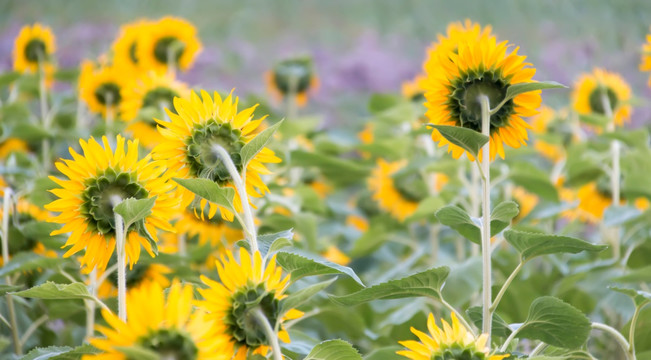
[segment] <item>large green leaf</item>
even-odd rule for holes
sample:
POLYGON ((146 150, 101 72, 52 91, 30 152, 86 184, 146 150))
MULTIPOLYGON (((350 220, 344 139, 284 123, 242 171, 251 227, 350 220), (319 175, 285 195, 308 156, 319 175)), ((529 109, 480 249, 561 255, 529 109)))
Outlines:
POLYGON ((10 293, 13 295, 29 298, 52 299, 76 299, 97 300, 89 292, 86 285, 80 282, 77 282, 69 284, 59 284, 49 281, 45 283, 26 290, 10 293))
POLYGON ((68 261, 67 259, 56 257, 54 258, 41 256, 34 253, 23 252, 15 255, 10 260, 10 261, 0 268, 0 277, 13 274, 17 272, 25 272, 34 270, 40 268, 51 268, 68 261))
POLYGON ((157 197, 155 196, 151 198, 141 199, 129 198, 124 200, 114 207, 114 211, 120 215, 121 215, 125 224, 125 228, 129 228, 130 225, 143 220, 152 213, 152 209, 155 204, 157 197))
POLYGON ((353 346, 347 342, 342 340, 328 340, 316 345, 304 360, 362 360, 361 356, 353 346))
POLYGON ((65 353, 55 356, 50 359, 55 360, 80 360, 83 355, 92 354, 96 354, 100 352, 99 350, 94 347, 90 345, 86 344, 87 345, 82 345, 72 349, 65 353))
MULTIPOLYGON (((449 226, 467 239, 477 244, 481 244, 481 229, 464 210, 456 206, 450 205, 442 208, 436 212, 436 216, 442 224, 449 226)), ((517 216, 519 212, 517 204, 511 201, 507 201, 499 204, 491 213, 491 236, 498 234, 509 225, 513 217, 517 216)))
POLYGON ((212 180, 203 178, 189 179, 173 178, 173 180, 198 196, 223 207, 235 213, 233 206, 233 201, 235 193, 235 190, 229 187, 221 187, 212 180))
POLYGON ((441 289, 449 273, 449 268, 445 266, 431 269, 399 279, 389 281, 366 288, 351 294, 340 296, 329 296, 333 301, 341 305, 348 306, 356 305, 370 301, 380 299, 395 299, 424 296, 437 299, 441 299, 441 289))
POLYGON ((503 233, 506 241, 512 245, 521 255, 523 260, 528 260, 537 256, 559 253, 571 253, 575 254, 584 251, 602 251, 608 247, 605 245, 595 245, 590 243, 573 237, 524 232, 513 230, 508 230, 503 233))
POLYGON ((303 277, 319 275, 340 274, 348 275, 361 285, 364 286, 363 282, 351 268, 339 265, 317 256, 297 249, 290 250, 282 250, 276 254, 277 262, 283 269, 291 274, 291 280, 295 281, 303 277))
POLYGON ((282 119, 275 124, 269 127, 261 132, 246 144, 242 148, 240 152, 241 160, 242 164, 246 164, 258 154, 268 143, 278 129, 282 125, 283 121, 282 119))
POLYGON ((19 360, 41 360, 52 359, 57 356, 67 353, 73 350, 73 348, 66 346, 49 346, 51 347, 40 348, 36 348, 30 351, 24 356, 19 360))
POLYGON ((642 128, 634 130, 622 129, 618 129, 614 132, 607 132, 602 134, 603 137, 610 139, 615 139, 620 141, 630 146, 634 147, 638 147, 642 148, 647 146, 649 142, 649 135, 648 130, 642 128))
POLYGON ((488 142, 489 138, 481 133, 467 128, 456 126, 443 125, 427 124, 427 126, 438 130, 445 139, 469 152, 472 156, 476 158, 482 146, 488 142))
MULTIPOLYGON (((497 313, 493 313, 492 318, 492 334, 496 336, 507 338, 512 332, 508 325, 497 313)), ((477 328, 482 329, 482 308, 479 306, 475 306, 470 308, 466 311, 468 315, 477 328)))
POLYGON ((575 349, 580 347, 587 341, 591 328, 591 322, 584 314, 571 305, 566 303, 559 299, 549 296, 546 296, 535 299, 531 305, 527 319, 518 330, 518 337, 539 340, 551 345, 566 348, 575 349))
POLYGON ((535 81, 537 82, 522 83, 514 84, 509 86, 506 93, 505 97, 500 104, 491 109, 491 113, 495 113, 500 108, 508 101, 520 94, 528 92, 547 89, 560 88, 568 88, 564 85, 553 81, 535 81))
POLYGON ((491 236, 497 234, 503 230, 511 224, 511 220, 519 214, 519 207, 515 202, 511 201, 504 201, 496 206, 491 213, 491 236))
POLYGON ((336 277, 331 279, 306 287, 293 293, 287 297, 281 300, 281 314, 286 312, 301 305, 307 301, 319 292, 323 290, 333 283, 336 279, 336 277))

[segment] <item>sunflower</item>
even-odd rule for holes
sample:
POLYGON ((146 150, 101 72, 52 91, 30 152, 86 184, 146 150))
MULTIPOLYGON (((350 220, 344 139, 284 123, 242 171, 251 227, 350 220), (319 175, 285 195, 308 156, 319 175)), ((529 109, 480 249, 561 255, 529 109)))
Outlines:
POLYGON ((150 282, 143 286, 133 289, 127 294, 128 308, 128 321, 124 322, 111 312, 103 309, 102 314, 109 327, 97 326, 97 330, 106 337, 90 339, 90 344, 103 352, 96 355, 83 355, 82 360, 126 360, 134 358, 124 352, 123 348, 139 347, 156 353, 163 359, 205 360, 216 359, 215 352, 219 345, 216 340, 209 336, 208 331, 212 326, 205 313, 193 307, 193 287, 189 285, 181 285, 178 281, 172 284, 168 292, 156 282, 150 282))
POLYGON ((596 67, 591 74, 582 74, 576 83, 572 94, 574 110, 581 114, 594 114, 605 115, 604 94, 608 98, 615 124, 620 126, 629 121, 631 116, 632 108, 629 102, 631 98, 631 91, 630 87, 620 75, 596 67))
POLYGON ((122 67, 115 64, 106 66, 96 67, 91 62, 83 62, 79 81, 80 93, 81 98, 85 101, 91 111, 107 116, 107 111, 111 111, 113 116, 117 116, 123 98, 121 94, 122 90, 131 86, 132 76, 127 67, 122 67))
MULTIPOLYGON (((166 159, 169 170, 174 171, 177 178, 196 178, 201 177, 211 179, 220 185, 234 188, 230 175, 221 161, 215 157, 212 148, 214 144, 220 145, 228 151, 239 172, 243 170, 239 150, 254 137, 253 132, 265 118, 251 120, 256 106, 251 107, 238 112, 238 98, 233 99, 232 93, 224 99, 215 91, 213 100, 207 92, 201 91, 202 99, 193 91, 188 99, 174 98, 175 113, 167 109, 170 121, 155 120, 159 123, 159 130, 165 140, 154 149, 154 159, 166 159)), ((271 173, 264 164, 281 162, 271 149, 263 148, 248 164, 245 173, 247 192, 249 196, 260 197, 268 190, 260 175, 271 173)), ((223 218, 231 222, 235 216, 232 212, 214 203, 209 203, 209 218, 212 218, 219 209, 223 218)), ((194 194, 182 187, 178 187, 183 206, 187 207, 195 198, 194 194)), ((233 204, 237 212, 242 212, 240 197, 236 190, 233 204)), ((204 209, 208 201, 202 198, 200 209, 204 209)))
POLYGON ((413 79, 402 84, 402 93, 403 97, 411 101, 420 103, 425 100, 424 96, 424 92, 423 84, 426 78, 424 75, 420 74, 413 79))
MULTIPOLYGON (((647 34, 646 38, 646 42, 642 47, 642 57, 641 62, 639 67, 640 71, 651 71, 651 34, 647 34)), ((651 86, 651 75, 649 78, 649 86, 651 86)))
POLYGON ((142 19, 131 23, 121 26, 119 35, 112 45, 113 62, 130 68, 134 71, 139 69, 140 66, 137 55, 137 46, 139 38, 143 33, 147 33, 151 21, 142 19))
POLYGON ((216 265, 221 283, 212 280, 202 275, 201 279, 209 288, 198 290, 204 298, 198 305, 202 308, 207 310, 209 319, 214 320, 210 334, 220 346, 214 352, 222 356, 217 359, 231 359, 242 360, 247 359, 247 353, 259 354, 265 356, 269 350, 269 341, 260 326, 253 325, 257 322, 252 312, 261 310, 274 328, 275 322, 280 322, 278 335, 279 339, 286 343, 290 342, 289 336, 282 325, 283 320, 300 318, 304 313, 295 309, 291 309, 283 315, 279 313, 280 306, 279 301, 286 297, 284 292, 289 282, 289 275, 283 279, 281 268, 277 267, 274 255, 264 268, 260 253, 256 252, 251 260, 251 255, 246 250, 240 249, 240 263, 237 262, 229 250, 216 265))
MULTIPOLYGON (((610 190, 610 184, 602 179, 602 181, 592 182, 583 186, 577 191, 576 196, 578 203, 577 208, 569 214, 571 218, 577 218, 583 222, 597 223, 602 220, 605 211, 612 203, 612 196, 610 190)), ((622 199, 621 204, 625 203, 622 199)))
POLYGON ((142 68, 146 69, 153 70, 159 73, 169 72, 177 68, 184 71, 190 68, 196 57, 203 48, 197 36, 197 30, 193 25, 184 19, 173 17, 164 17, 156 22, 152 23, 141 32, 136 48, 137 59, 142 68), (173 64, 173 69, 168 69, 169 64, 173 64))
POLYGON ((427 326, 429 335, 411 327, 411 332, 419 338, 420 342, 414 340, 400 341, 399 343, 409 350, 402 350, 397 352, 398 355, 414 360, 447 359, 452 360, 456 359, 481 360, 501 360, 511 355, 490 355, 489 351, 486 345, 488 337, 485 333, 476 338, 460 323, 455 313, 451 313, 452 326, 441 318, 442 327, 440 329, 436 324, 434 316, 430 313, 428 317, 427 326))
MULTIPOLYGON (((157 282, 162 288, 166 288, 171 284, 167 277, 173 270, 163 264, 145 264, 139 263, 134 265, 130 271, 126 275, 126 283, 129 290, 142 286, 148 286, 148 282, 157 282)), ((117 297, 118 294, 117 289, 118 285, 116 276, 110 276, 98 287, 98 296, 101 298, 117 297)), ((112 258, 112 262, 115 263, 115 258, 112 258)), ((99 273, 100 277, 103 274, 99 273)))
POLYGON ((40 66, 50 62, 56 50, 55 38, 50 28, 37 23, 32 26, 24 26, 15 40, 13 52, 14 64, 13 62, 14 70, 22 73, 27 72, 38 73, 40 66))
POLYGON ((16 152, 29 153, 30 151, 28 144, 24 140, 16 138, 9 138, 4 141, 0 143, 0 159, 5 159, 12 153, 16 152))
POLYGON ((428 58, 423 66, 424 68, 427 66, 427 62, 438 57, 437 53, 448 53, 450 52, 457 53, 459 45, 464 43, 473 42, 481 38, 486 38, 491 37, 492 28, 490 25, 482 28, 480 24, 472 22, 470 19, 465 19, 463 23, 459 21, 448 24, 446 31, 446 35, 438 34, 438 42, 433 43, 427 50, 428 58))
MULTIPOLYGON (((525 67, 530 64, 524 62, 526 57, 517 54, 519 47, 506 54, 509 47, 506 41, 497 44, 496 38, 484 33, 472 39, 456 44, 456 51, 452 48, 452 44, 444 45, 443 41, 430 53, 430 57, 425 64, 427 78, 424 82, 427 111, 426 115, 433 124, 455 126, 461 126, 481 133, 481 106, 478 96, 483 95, 488 96, 490 106, 494 107, 503 100, 509 86, 532 81, 536 69, 525 67)), ((492 161, 497 153, 504 159, 504 144, 517 148, 526 144, 528 124, 521 118, 535 115, 541 102, 540 90, 520 94, 506 102, 490 119, 490 158, 492 161)), ((449 145, 448 150, 457 159, 465 152, 462 148, 451 143, 440 134, 438 130, 433 129, 432 139, 439 142, 440 147, 449 145)), ((467 154, 470 160, 474 162, 474 156, 467 154)))
POLYGON ((198 211, 203 216, 203 212, 190 206, 185 210, 174 224, 177 236, 185 235, 189 239, 196 237, 199 245, 210 244, 212 248, 234 243, 234 242, 243 238, 242 231, 231 227, 221 219, 217 218, 209 219, 199 219, 197 215, 198 211))
POLYGON ((523 188, 518 186, 513 188, 512 194, 513 198, 518 205, 519 211, 518 215, 514 218, 514 222, 518 222, 527 216, 536 206, 539 202, 539 198, 535 195, 530 193, 523 188))
MULTIPOLYGON (((38 238, 30 236, 16 227, 16 223, 19 227, 30 226, 32 222, 44 222, 48 220, 50 216, 48 212, 25 200, 21 199, 17 202, 16 209, 16 213, 12 215, 9 230, 9 240, 8 248, 10 256, 22 252, 30 251, 39 255, 47 257, 57 257, 57 253, 46 248, 44 244, 40 242, 38 238)), ((0 209, 0 220, 4 216, 2 207, 0 209)), ((0 257, 0 267, 4 263, 2 257, 0 257)), ((4 186, 2 193, 4 196, 4 186)))
POLYGON ((126 255, 131 267, 139 260, 141 245, 150 255, 154 256, 151 242, 158 242, 157 230, 174 231, 169 221, 178 207, 178 200, 169 194, 174 188, 174 184, 161 161, 151 161, 150 154, 138 161, 138 141, 128 141, 125 148, 125 139, 118 134, 114 153, 106 137, 102 138, 103 146, 91 137, 89 141, 80 140, 83 156, 70 149, 73 160, 64 160, 56 164, 57 169, 67 177, 65 180, 50 176, 60 187, 50 191, 60 198, 45 206, 47 210, 61 213, 49 221, 65 225, 60 229, 52 232, 52 235, 71 233, 64 247, 73 246, 63 255, 66 257, 86 249, 80 263, 88 273, 94 268, 104 270, 115 249, 115 224, 113 208, 115 201, 130 198, 141 199, 156 198, 152 211, 143 221, 130 226, 126 240, 126 255))
POLYGON ((413 171, 403 171, 407 163, 405 160, 396 162, 387 162, 382 159, 378 159, 377 166, 373 171, 368 181, 369 188, 373 194, 372 198, 378 202, 380 208, 388 212, 401 222, 413 214, 416 210, 420 201, 428 195, 427 190, 427 186, 419 174, 413 171))
MULTIPOLYGON (((122 88, 120 94, 122 98, 121 104, 122 119, 126 121, 135 119, 141 109, 150 107, 158 110, 164 108, 172 108, 174 97, 187 97, 189 94, 189 90, 186 84, 176 80, 173 76, 166 74, 160 75, 150 71, 149 73, 139 78, 130 86, 126 88, 122 88)), ((155 128, 155 123, 152 122, 152 128, 155 128)))
POLYGON ((281 101, 292 94, 296 97, 296 103, 300 106, 307 104, 308 93, 318 88, 319 81, 314 72, 312 61, 309 57, 302 57, 284 60, 276 64, 273 69, 265 74, 265 80, 270 93, 279 101, 281 101))

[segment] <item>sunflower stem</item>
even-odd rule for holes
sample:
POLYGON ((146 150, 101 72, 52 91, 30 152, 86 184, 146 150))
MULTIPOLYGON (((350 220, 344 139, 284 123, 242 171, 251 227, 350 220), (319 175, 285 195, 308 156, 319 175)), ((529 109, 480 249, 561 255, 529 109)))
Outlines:
MULTIPOLYGON (((233 183, 241 200, 241 204, 244 217, 244 223, 241 224, 246 234, 250 244, 252 254, 258 251, 258 247, 256 231, 252 210, 249 201, 245 183, 242 179, 228 152, 221 146, 217 144, 213 144, 212 149, 215 154, 222 162, 227 169, 233 181, 233 183)), ((243 168, 243 172, 247 171, 243 168)))
POLYGON ((491 312, 491 316, 495 311, 499 304, 503 296, 510 285, 519 273, 524 265, 524 262, 521 260, 516 268, 512 272, 505 282, 496 296, 489 310, 491 312))
MULTIPOLYGON (((614 139, 611 142, 612 168, 610 173, 611 179, 611 186, 612 206, 618 206, 620 203, 620 178, 621 174, 620 165, 620 144, 618 140, 614 139)), ((607 130, 611 133, 615 131, 616 125, 610 100, 606 91, 602 89, 601 94, 601 101, 605 116, 610 119, 607 130)), ((615 259, 620 259, 620 253, 619 228, 616 226, 611 229, 611 239, 613 243, 613 255, 615 259)))
MULTIPOLYGON (((5 187, 4 190, 3 206, 2 229, 2 254, 3 264, 7 264, 9 260, 9 229, 10 207, 13 193, 11 187, 5 187)), ((6 294, 7 307, 9 314, 9 319, 14 346, 14 350, 17 355, 23 355, 23 352, 19 334, 13 298, 10 294, 6 294)), ((13 282, 10 276, 6 276, 6 285, 11 286, 13 282)))
MULTIPOLYGON (((510 344, 513 339, 515 339, 521 328, 521 327, 513 331, 512 332, 502 345, 499 350, 500 353, 504 353, 508 349, 508 345, 510 344)), ((487 347, 490 343, 490 340, 487 341, 487 347)))
MULTIPOLYGON (((94 331, 95 313, 96 305, 95 301, 85 300, 86 312, 86 342, 94 335, 94 331)), ((97 270, 93 269, 89 275, 89 291, 94 298, 97 294, 98 280, 97 274, 97 270)))
MULTIPOLYGON (((489 140, 482 148, 481 170, 483 183, 482 202, 482 223, 481 240, 483 285, 482 300, 482 332, 488 336, 487 345, 490 349, 491 340, 492 314, 490 310, 491 302, 492 298, 491 293, 491 250, 490 235, 491 233, 490 226, 490 141, 489 140)), ((481 104, 482 126, 482 134, 490 138, 490 102, 488 96, 482 95, 478 98, 481 104)))
MULTIPOLYGON (((39 70, 39 89, 40 109, 41 113, 43 130, 49 133, 50 123, 50 118, 48 112, 46 77, 43 58, 45 57, 41 54, 39 54, 38 66, 39 70)), ((50 141, 47 137, 42 140, 42 155, 43 167, 46 173, 49 172, 50 167, 50 163, 49 159, 50 155, 50 141)))
POLYGON ((271 346, 274 360, 284 360, 281 351, 280 346, 277 335, 266 316, 258 306, 253 310, 253 314, 259 325, 261 325, 265 333, 270 346, 271 346))
POLYGON ((612 327, 608 325, 600 323, 594 322, 592 324, 592 329, 602 330, 608 333, 613 336, 620 346, 626 355, 626 359, 631 360, 635 360, 635 353, 631 354, 629 351, 630 346, 628 342, 624 336, 618 331, 612 327))
POLYGON ((548 346, 546 343, 542 342, 535 347, 529 355, 529 357, 534 357, 532 356, 537 355, 540 353, 548 346))
MULTIPOLYGON (((118 315, 121 320, 126 323, 127 319, 127 303, 126 296, 127 292, 126 277, 126 236, 124 220, 121 215, 114 211, 116 244, 117 266, 118 277, 117 275, 118 291, 118 315)), ((111 199, 112 206, 114 208, 124 200, 120 196, 114 195, 111 199)))
POLYGON ((181 44, 177 41, 175 41, 167 47, 167 72, 168 76, 173 77, 175 77, 176 71, 176 52, 181 49, 180 48, 181 44))
POLYGON ((636 309, 632 318, 631 321, 629 332, 629 346, 628 351, 633 357, 635 360, 635 332, 636 326, 641 310, 646 304, 642 304, 641 306, 636 306, 636 309))

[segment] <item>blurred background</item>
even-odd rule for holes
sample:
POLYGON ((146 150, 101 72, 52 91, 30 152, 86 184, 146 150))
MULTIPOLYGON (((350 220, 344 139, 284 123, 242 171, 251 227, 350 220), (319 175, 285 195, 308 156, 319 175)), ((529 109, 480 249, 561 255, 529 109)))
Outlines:
MULTIPOLYGON (((263 76, 274 62, 287 56, 309 54, 313 56, 321 87, 310 103, 310 111, 325 114, 330 124, 346 125, 365 115, 366 103, 371 92, 399 92, 402 82, 410 79, 420 71, 427 47, 450 22, 468 18, 485 25, 490 24, 500 40, 508 40, 521 47, 520 53, 526 55, 538 70, 537 80, 556 80, 570 86, 580 73, 597 66, 621 73, 631 85, 637 97, 650 99, 651 91, 647 85, 648 74, 639 73, 640 49, 651 24, 651 0, 635 0, 526 1, 518 0, 479 1, 361 0, 300 1, 284 0, 271 1, 213 0, 108 0, 98 1, 76 0, 17 0, 0 2, 0 71, 10 70, 13 39, 25 23, 41 22, 50 26, 57 37, 57 56, 60 67, 75 67, 84 58, 94 58, 108 50, 121 24, 145 17, 156 19, 167 14, 186 18, 197 26, 204 48, 193 69, 179 77, 196 87, 229 91, 233 87, 240 96, 253 93, 267 96, 263 76)), ((569 91, 546 92, 545 101, 552 105, 566 105, 569 91)), ((643 105, 634 112, 634 126, 651 124, 651 112, 643 105)))

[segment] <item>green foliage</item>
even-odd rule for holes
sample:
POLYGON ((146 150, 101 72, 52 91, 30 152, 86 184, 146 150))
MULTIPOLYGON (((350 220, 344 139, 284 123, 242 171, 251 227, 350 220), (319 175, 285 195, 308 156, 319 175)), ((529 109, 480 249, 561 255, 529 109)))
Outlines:
POLYGON ((277 263, 286 271, 291 274, 291 280, 294 281, 307 276, 325 275, 334 274, 343 274, 347 275, 353 279, 359 284, 364 286, 361 280, 358 276, 351 268, 339 265, 319 257, 300 250, 284 250, 277 253, 277 263))
POLYGON ((357 350, 348 343, 342 340, 329 340, 321 343, 314 347, 312 350, 304 360, 362 360, 362 359, 357 350))
POLYGON ((78 282, 69 284, 57 284, 49 281, 41 285, 36 286, 26 290, 11 293, 12 295, 30 298, 49 299, 56 299, 60 300, 71 299, 76 299, 97 300, 89 293, 86 285, 78 282))
POLYGON ((279 127, 283 124, 283 120, 280 121, 264 130, 243 146, 240 152, 241 158, 241 162, 245 168, 247 163, 258 154, 269 142, 279 127))
POLYGON ((522 259, 526 261, 538 256, 550 254, 563 253, 570 253, 575 254, 584 251, 588 251, 597 252, 606 249, 607 245, 595 245, 573 237, 552 235, 533 233, 529 233, 513 230, 507 230, 504 234, 506 241, 512 245, 520 254, 522 259))
POLYGON ((489 141, 488 137, 474 130, 456 126, 443 125, 427 124, 427 126, 438 130, 442 136, 453 144, 459 146, 476 158, 482 146, 489 141))
MULTIPOLYGON (((481 232, 478 218, 476 223, 465 211, 458 207, 454 206, 445 206, 436 212, 436 216, 442 224, 449 226, 467 239, 477 244, 481 244, 481 232)), ((491 236, 496 235, 509 226, 511 221, 519 212, 517 204, 511 201, 507 201, 499 204, 494 208, 491 214, 491 236)))
POLYGON ((233 206, 233 201, 235 193, 235 190, 229 187, 221 187, 212 180, 200 178, 194 179, 188 179, 174 178, 174 181, 198 196, 223 207, 235 213, 233 206))

